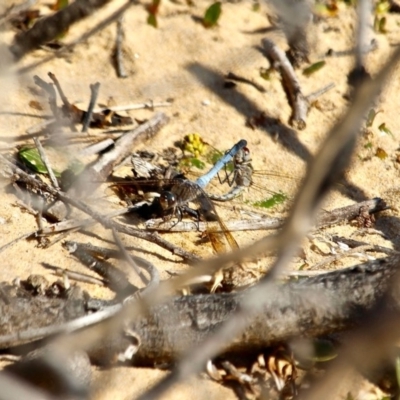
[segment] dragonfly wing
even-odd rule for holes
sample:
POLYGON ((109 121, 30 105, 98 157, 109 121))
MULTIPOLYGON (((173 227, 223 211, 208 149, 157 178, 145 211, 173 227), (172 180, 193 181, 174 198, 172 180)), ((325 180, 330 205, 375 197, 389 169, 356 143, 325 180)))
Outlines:
MULTIPOLYGON (((206 193, 199 187, 199 195, 197 199, 200 204, 199 212, 204 216, 205 221, 216 221, 220 225, 222 233, 228 243, 232 249, 240 248, 233 236, 219 216, 212 202, 208 197, 206 193)), ((217 232, 211 228, 207 228, 207 233, 209 236, 212 243, 216 243, 214 249, 219 253, 224 252, 225 249, 221 250, 219 244, 217 244, 217 240, 211 236, 221 236, 221 232, 217 232)))

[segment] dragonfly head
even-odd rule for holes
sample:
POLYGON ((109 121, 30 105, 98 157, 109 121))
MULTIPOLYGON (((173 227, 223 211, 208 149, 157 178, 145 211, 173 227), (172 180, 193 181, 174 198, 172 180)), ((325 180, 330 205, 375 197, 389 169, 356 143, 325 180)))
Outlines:
POLYGON ((162 191, 159 198, 159 203, 161 206, 163 210, 170 210, 176 206, 177 202, 176 197, 172 192, 168 191, 162 191))
POLYGON ((234 160, 234 164, 237 165, 243 164, 251 162, 251 155, 250 151, 248 147, 244 147, 235 155, 234 160))

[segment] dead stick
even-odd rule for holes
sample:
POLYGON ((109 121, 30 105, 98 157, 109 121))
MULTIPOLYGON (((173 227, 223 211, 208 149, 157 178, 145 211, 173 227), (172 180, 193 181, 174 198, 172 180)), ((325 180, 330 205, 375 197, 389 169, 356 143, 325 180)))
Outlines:
MULTIPOLYGON (((33 78, 36 85, 37 85, 45 91, 46 91, 49 97, 48 102, 49 102, 49 106, 52 112, 55 119, 57 120, 60 116, 60 115, 56 102, 57 98, 56 91, 53 85, 48 83, 39 77, 40 76, 35 75, 33 78)), ((46 121, 46 122, 39 124, 41 125, 45 125, 44 127, 53 122, 54 121, 46 121)))
POLYGON ((276 46, 271 40, 264 38, 261 42, 267 57, 273 61, 279 69, 282 76, 284 87, 286 88, 289 98, 289 102, 292 108, 292 115, 289 123, 297 129, 302 130, 306 128, 306 118, 308 110, 308 103, 306 98, 303 94, 301 90, 300 84, 297 78, 294 70, 285 53, 276 46))
MULTIPOLYGON (((89 243, 82 243, 71 241, 66 241, 63 246, 67 248, 73 248, 78 247, 81 249, 94 256, 99 257, 99 256, 104 259, 113 258, 118 259, 122 259, 123 257, 121 253, 118 249, 112 249, 96 246, 89 243)), ((146 279, 146 287, 141 289, 142 294, 147 291, 154 287, 159 285, 160 279, 159 272, 155 266, 146 260, 140 257, 132 256, 133 261, 141 268, 145 270, 149 275, 150 279, 146 279)))
MULTIPOLYGON (((360 241, 348 238, 337 236, 336 235, 331 238, 332 242, 338 243, 336 244, 342 243, 352 248, 369 245, 367 242, 360 241)), ((384 253, 389 255, 397 253, 397 251, 393 249, 384 246, 376 245, 371 245, 372 250, 376 252, 379 252, 384 253)))
MULTIPOLYGON (((85 42, 91 37, 101 31, 105 28, 110 24, 116 20, 134 4, 134 1, 130 0, 126 0, 128 1, 125 3, 113 13, 106 18, 100 22, 95 26, 81 35, 78 39, 71 43, 67 44, 47 57, 42 58, 38 61, 32 63, 25 67, 21 67, 18 71, 18 74, 24 74, 33 70, 35 70, 41 65, 47 63, 57 57, 59 57, 67 52, 72 50, 77 44, 85 42)), ((34 47, 28 50, 31 51, 34 47)))
POLYGON ((73 24, 87 17, 95 11, 109 2, 109 0, 77 0, 49 17, 41 19, 34 24, 32 28, 27 31, 21 33, 16 36, 10 50, 18 60, 19 59, 32 50, 54 39, 68 29, 73 24))
POLYGON ((33 139, 38 150, 40 156, 48 172, 51 181, 54 187, 54 188, 59 189, 59 185, 57 180, 54 174, 53 170, 49 161, 42 145, 38 137, 34 137, 33 139))
POLYGON ((389 209, 389 208, 385 201, 379 198, 375 198, 373 199, 336 209, 329 212, 325 212, 317 218, 316 226, 319 228, 328 226, 333 225, 345 221, 349 221, 355 218, 360 214, 360 209, 365 206, 370 214, 373 213, 389 209))
POLYGON ((173 99, 171 99, 164 102, 157 102, 149 101, 144 103, 132 104, 125 105, 119 106, 106 107, 95 109, 94 112, 100 113, 108 110, 117 112, 124 111, 143 109, 148 109, 153 110, 154 108, 161 107, 169 107, 173 104, 173 99))
POLYGON ((104 180, 108 177, 112 170, 117 164, 128 156, 131 152, 132 147, 140 141, 153 137, 170 119, 163 113, 156 113, 152 118, 138 127, 126 133, 117 140, 116 140, 114 149, 101 156, 99 160, 92 166, 91 171, 95 173, 100 179, 104 180))
POLYGON ((334 83, 330 83, 322 88, 306 96, 306 97, 308 104, 310 104, 316 101, 320 96, 324 94, 328 91, 335 87, 335 85, 334 83))
MULTIPOLYGON (((258 352, 266 347, 275 345, 297 337, 317 337, 349 329, 360 324, 367 313, 382 299, 396 274, 400 260, 398 256, 394 256, 327 273, 321 275, 271 287, 263 306, 256 315, 248 315, 248 325, 242 333, 237 335, 234 341, 226 343, 221 353, 241 354, 253 351, 258 352)), ((174 361, 181 354, 194 346, 198 345, 225 320, 229 318, 241 304, 243 299, 253 288, 237 293, 195 295, 172 298, 168 303, 152 307, 151 314, 139 317, 132 313, 130 326, 140 339, 141 345, 133 360, 138 364, 153 365, 157 363, 174 361)), ((121 309, 120 305, 103 308, 105 310, 59 325, 55 325, 23 331, 0 332, 0 349, 59 332, 76 330, 100 321, 113 315, 121 309)), ((399 310, 400 304, 397 296, 394 292, 389 301, 399 310)), ((112 344, 118 346, 117 342, 112 344)))
MULTIPOLYGON (((353 204, 349 206, 338 208, 328 212, 324 211, 317 216, 316 227, 321 228, 343 222, 352 220, 358 216, 362 207, 366 207, 366 210, 371 214, 388 209, 386 203, 380 198, 373 199, 353 204)), ((204 231, 208 228, 214 229, 218 232, 220 228, 219 224, 215 222, 210 222, 206 223, 200 221, 195 223, 191 221, 181 221, 177 223, 170 221, 162 221, 162 219, 154 219, 146 222, 146 229, 165 232, 183 232, 204 231)), ((264 230, 277 229, 283 225, 284 220, 281 218, 264 217, 253 219, 230 220, 225 222, 227 228, 231 231, 264 230)))
POLYGON ((117 21, 117 28, 116 41, 115 52, 114 56, 117 70, 117 74, 119 78, 125 78, 128 76, 124 68, 123 59, 122 42, 124 37, 123 24, 123 16, 121 16, 117 21))
POLYGON ((63 277, 65 276, 69 278, 70 279, 81 282, 86 283, 94 284, 95 285, 106 286, 106 283, 104 279, 94 277, 86 274, 57 267, 50 265, 46 263, 42 263, 42 266, 46 269, 53 271, 53 273, 57 276, 63 277))
POLYGON ((90 87, 91 94, 90 101, 88 108, 88 110, 84 117, 83 125, 82 129, 82 133, 86 132, 90 124, 93 113, 94 107, 96 103, 99 92, 100 84, 99 82, 94 83, 96 84, 91 84, 90 87))
POLYGON ((56 87, 62 101, 65 106, 69 109, 71 105, 64 93, 60 84, 57 78, 54 73, 49 72, 48 75, 52 81, 53 81, 56 87))

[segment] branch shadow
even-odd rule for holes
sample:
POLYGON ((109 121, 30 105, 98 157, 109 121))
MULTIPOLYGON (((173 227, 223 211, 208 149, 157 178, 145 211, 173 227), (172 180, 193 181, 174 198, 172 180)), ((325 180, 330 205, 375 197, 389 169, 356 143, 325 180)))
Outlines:
MULTIPOLYGON (((203 85, 220 97, 221 100, 234 108, 247 119, 263 112, 258 106, 244 95, 233 88, 228 91, 223 87, 223 77, 217 72, 199 63, 190 63, 185 68, 203 85)), ((287 150, 293 153, 306 162, 311 159, 312 156, 307 148, 301 142, 298 138, 295 130, 286 126, 275 118, 265 115, 265 124, 258 127, 274 139, 277 132, 279 135, 279 141, 287 150)))

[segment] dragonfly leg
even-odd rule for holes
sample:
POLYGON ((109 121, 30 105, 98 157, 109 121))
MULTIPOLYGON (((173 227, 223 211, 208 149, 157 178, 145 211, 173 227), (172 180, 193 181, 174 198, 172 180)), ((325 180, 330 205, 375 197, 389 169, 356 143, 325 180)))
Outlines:
POLYGON ((194 209, 186 205, 183 206, 181 206, 182 211, 183 211, 190 216, 191 216, 196 219, 194 220, 196 221, 195 223, 197 227, 197 230, 200 231, 200 224, 199 226, 200 218, 200 214, 199 210, 194 209))
POLYGON ((223 184, 227 182, 230 187, 233 185, 236 179, 237 170, 235 169, 231 171, 228 173, 226 166, 224 167, 225 177, 223 178, 221 178, 219 172, 217 175, 218 179, 220 184, 223 184))

